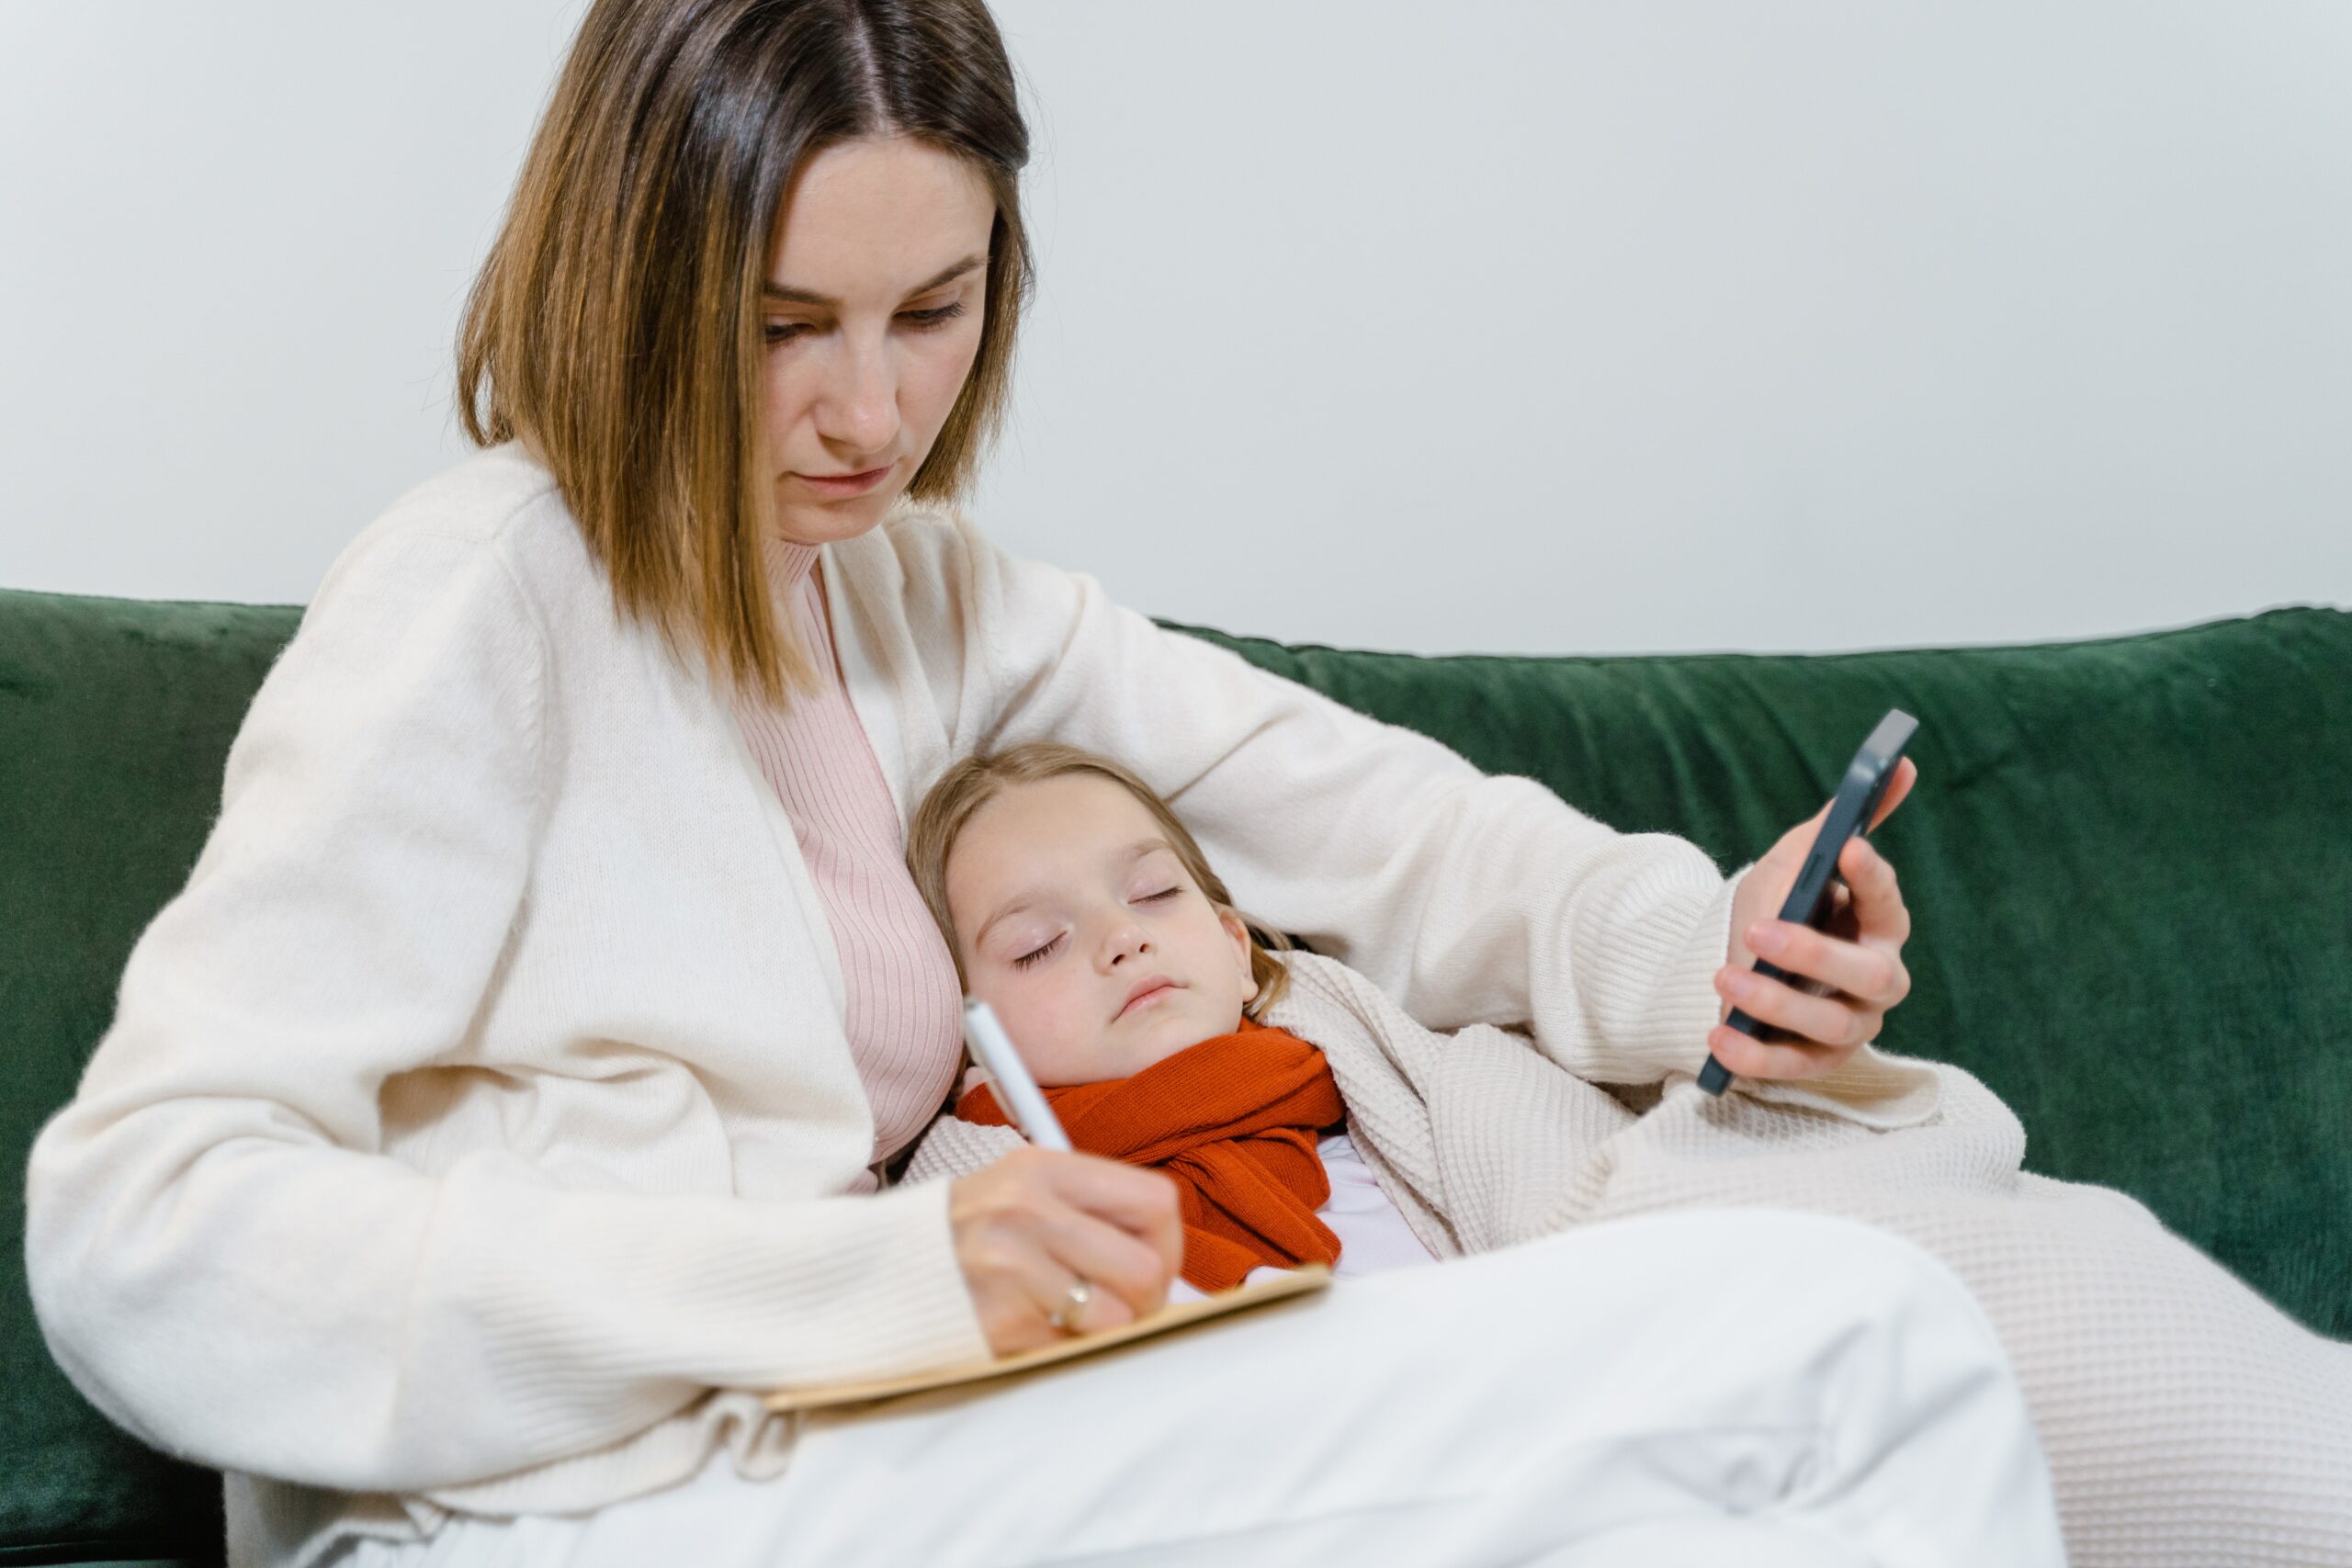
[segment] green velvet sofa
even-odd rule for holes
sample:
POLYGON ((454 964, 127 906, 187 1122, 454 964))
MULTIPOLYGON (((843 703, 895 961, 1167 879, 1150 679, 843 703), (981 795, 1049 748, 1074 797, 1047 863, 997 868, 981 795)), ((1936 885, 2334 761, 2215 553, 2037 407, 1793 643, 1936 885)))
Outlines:
MULTIPOLYGON (((1751 858, 1824 800, 1854 745, 1890 705, 1917 715, 1920 789, 1882 834, 1915 913, 1912 997, 1889 1021, 1884 1044, 1966 1065, 2020 1112, 2034 1170, 2124 1188, 2302 1322, 2334 1337, 2352 1335, 2352 614, 2304 607, 2144 636, 2069 644, 1803 657, 1430 658, 1282 645, 1182 626, 1361 710, 1432 734, 1491 772, 1532 775, 1612 826, 1687 835, 1729 867, 1751 858)), ((225 752, 253 692, 300 618, 290 607, 135 602, 0 592, 0 1157, 19 1183, 33 1133, 66 1099, 109 1018, 118 976, 137 933, 187 876, 215 810, 225 752)), ((221 1526, 216 1477, 141 1447, 87 1407, 46 1355, 25 1293, 20 1190, 0 1287, 0 1563, 217 1563, 221 1526)))

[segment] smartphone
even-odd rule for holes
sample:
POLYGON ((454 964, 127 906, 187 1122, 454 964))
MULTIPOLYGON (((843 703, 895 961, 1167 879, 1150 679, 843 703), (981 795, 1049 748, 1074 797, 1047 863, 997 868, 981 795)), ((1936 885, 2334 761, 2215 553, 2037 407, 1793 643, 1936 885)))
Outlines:
MULTIPOLYGON (((1822 930, 1835 909, 1831 888, 1840 882, 1836 870, 1848 840, 1864 835, 1906 746, 1918 727, 1915 717, 1898 709, 1890 709, 1865 739, 1849 767, 1778 919, 1822 930)), ((1728 1026, 1759 1040, 1770 1042, 1792 1038, 1786 1032, 1762 1023, 1736 1008, 1725 1020, 1728 1026)), ((1698 1078, 1699 1087, 1710 1095, 1721 1095, 1734 1075, 1711 1054, 1698 1078)), ((1800 986, 1808 983, 1760 957, 1751 965, 1756 973, 1800 986)))

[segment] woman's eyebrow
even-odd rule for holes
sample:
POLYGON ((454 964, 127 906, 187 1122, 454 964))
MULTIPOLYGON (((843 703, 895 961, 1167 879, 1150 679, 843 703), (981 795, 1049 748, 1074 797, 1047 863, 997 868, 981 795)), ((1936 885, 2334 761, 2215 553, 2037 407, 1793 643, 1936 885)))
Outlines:
MULTIPOLYGON (((981 924, 971 939, 972 946, 977 950, 998 922, 1030 907, 1051 890, 1038 887, 1028 887, 1021 890, 1001 905, 981 924)), ((1163 838, 1156 836, 1138 840, 1114 852, 1114 860, 1131 864, 1155 850, 1167 850, 1173 853, 1173 846, 1163 838)))
MULTIPOLYGON (((763 284, 763 298, 773 301, 808 305, 836 310, 841 304, 840 299, 769 280, 763 284)), ((934 289, 985 265, 985 256, 976 254, 967 256, 906 292, 909 298, 934 289)))

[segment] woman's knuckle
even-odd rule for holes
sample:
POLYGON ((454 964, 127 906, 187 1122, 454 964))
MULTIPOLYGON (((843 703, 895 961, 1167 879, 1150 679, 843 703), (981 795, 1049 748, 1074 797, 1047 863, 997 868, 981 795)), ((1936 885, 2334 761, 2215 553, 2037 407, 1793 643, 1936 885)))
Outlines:
POLYGON ((1066 1258, 1083 1250, 1092 1222, 1082 1214, 1072 1212, 1046 1218, 1041 1223, 1042 1240, 1045 1246, 1054 1256, 1066 1258))
POLYGON ((1731 1039, 1723 1043, 1716 1051, 1724 1066, 1739 1076, 1751 1077, 1760 1076, 1757 1070, 1764 1062, 1764 1054, 1760 1045, 1744 1033, 1735 1031, 1731 1039))
POLYGON ((1150 1217, 1159 1218, 1174 1213, 1179 1207, 1177 1186, 1174 1179, 1162 1171, 1131 1168, 1135 1176, 1143 1179, 1130 1187, 1128 1201, 1150 1217))
POLYGON ((1033 1205, 1025 1192, 1018 1189, 1008 1189, 994 1195, 980 1212, 981 1221, 992 1230, 999 1231, 1018 1227, 1033 1211, 1033 1205))
POLYGON ((1145 1299, 1162 1283, 1159 1255, 1152 1248, 1129 1239, 1121 1247, 1114 1262, 1114 1289, 1130 1301, 1145 1299))
POLYGON ((1159 1216, 1164 1218, 1174 1217, 1181 1213, 1181 1193, 1173 1179, 1164 1179, 1155 1184, 1147 1200, 1159 1216))
POLYGON ((967 1251, 966 1257, 971 1270, 981 1275, 995 1278, 1006 1278, 1015 1274, 1017 1268, 1017 1259, 1012 1250, 993 1235, 983 1239, 967 1251))

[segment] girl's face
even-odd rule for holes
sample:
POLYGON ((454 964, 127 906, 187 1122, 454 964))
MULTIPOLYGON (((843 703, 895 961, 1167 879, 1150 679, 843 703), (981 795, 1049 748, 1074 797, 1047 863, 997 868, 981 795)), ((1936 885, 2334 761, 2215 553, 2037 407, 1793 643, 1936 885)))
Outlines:
POLYGON ((902 136, 836 144, 804 162, 788 191, 766 273, 762 426, 775 486, 777 530, 786 540, 813 546, 853 537, 872 527, 904 491, 937 437, 974 363, 981 333, 993 199, 981 175, 963 160, 902 136))
POLYGON ((1237 916, 1220 916, 1188 874, 1151 813, 1121 785, 1098 774, 1078 773, 1008 787, 972 815, 956 839, 946 867, 946 893, 973 998, 988 1002, 1041 1086, 1057 1087, 1127 1077, 1196 1043, 1238 1030, 1245 1004, 1256 995, 1246 928, 1237 916))

